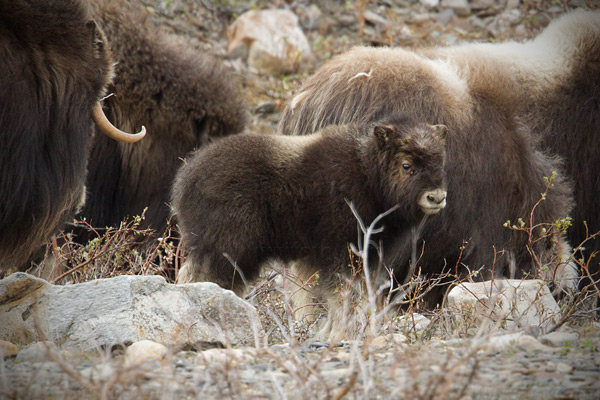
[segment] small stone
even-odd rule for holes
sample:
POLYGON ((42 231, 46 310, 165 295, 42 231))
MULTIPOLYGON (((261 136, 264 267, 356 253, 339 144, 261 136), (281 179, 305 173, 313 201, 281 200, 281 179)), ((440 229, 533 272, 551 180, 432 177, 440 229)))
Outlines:
POLYGON ((2 340, 0 340, 0 354, 3 358, 7 358, 14 357, 18 354, 19 350, 18 346, 17 346, 11 342, 2 340))
POLYGON ((518 25, 515 27, 514 34, 517 37, 527 37, 528 34, 527 29, 524 25, 518 25))
POLYGON ((265 115, 274 113, 276 110, 276 105, 271 101, 267 101, 260 103, 255 109, 255 113, 261 115, 265 115))
POLYGON ((316 4, 312 4, 309 6, 300 8, 298 13, 300 18, 300 23, 303 28, 309 31, 315 30, 324 31, 326 30, 329 23, 323 13, 320 9, 316 4))
POLYGON ((200 365, 221 364, 233 366, 237 366, 242 362, 250 361, 256 357, 256 351, 252 348, 243 348, 238 349, 211 349, 200 352, 194 361, 195 365, 200 365))
POLYGON ((494 0, 473 0, 469 3, 472 10, 485 10, 493 6, 494 4, 494 0))
POLYGON ((442 0, 440 5, 444 8, 454 10, 455 13, 460 16, 467 16, 470 12, 470 8, 469 4, 467 0, 442 0))
POLYGON ((429 9, 435 8, 439 6, 440 2, 440 0, 420 0, 420 3, 425 7, 429 9))
POLYGON ((389 335, 384 335, 374 338, 371 344, 374 350, 382 350, 392 345, 397 345, 407 343, 408 341, 407 337, 401 334, 387 334, 389 335))
POLYGON ((137 366, 150 361, 163 359, 167 353, 167 347, 162 344, 147 340, 141 340, 130 345, 125 352, 124 363, 125 367, 129 368, 130 367, 137 366))
POLYGON ((270 349, 276 352, 281 353, 287 353, 291 352, 291 347, 289 343, 284 343, 280 344, 276 344, 271 346, 270 349))
POLYGON ((508 9, 514 9, 520 6, 520 0, 507 0, 506 7, 508 9))
MULTIPOLYGON (((405 22, 408 24, 415 24, 420 25, 427 22, 432 20, 434 18, 434 14, 427 13, 411 13, 409 18, 405 22)), ((438 14, 436 13, 435 13, 436 16, 438 14)))
POLYGON ((458 37, 452 34, 444 34, 438 39, 438 43, 443 46, 448 46, 454 44, 458 42, 458 37))
POLYGON ((437 23, 441 25, 442 26, 446 26, 451 21, 455 14, 454 10, 450 9, 446 9, 439 14, 437 21, 437 23))
POLYGON ((384 18, 377 14, 369 10, 368 10, 364 12, 364 16, 366 20, 374 25, 384 26, 388 26, 388 21, 384 18))
POLYGON ((331 344, 331 342, 325 341, 313 341, 308 344, 309 349, 317 349, 326 348, 330 346, 331 344))
POLYGON ((90 367, 86 368, 81 371, 81 376, 85 378, 94 382, 104 381, 108 381, 115 373, 115 369, 108 363, 101 363, 90 367))
POLYGON ((489 340, 486 347, 488 352, 501 352, 511 350, 518 350, 527 352, 534 351, 544 351, 551 352, 551 348, 542 344, 534 337, 518 332, 518 333, 502 335, 493 337, 489 340))
POLYGON ((16 357, 16 362, 41 362, 48 361, 48 353, 49 349, 55 346, 52 342, 34 342, 19 351, 16 357))
POLYGON ((39 289, 47 284, 47 282, 43 280, 22 272, 17 272, 4 279, 0 280, 0 304, 5 305, 26 297, 30 293, 39 289))
POLYGON ((560 332, 553 332, 548 334, 544 335, 539 338, 540 342, 546 345, 557 347, 561 347, 568 343, 575 344, 578 340, 578 336, 576 333, 560 332))
POLYGON ((560 362, 556 364, 556 371, 560 373, 568 373, 572 372, 573 368, 571 365, 564 363, 560 362))
POLYGON ((398 318, 398 323, 400 330, 407 334, 412 334, 416 333, 419 334, 427 329, 431 323, 430 319, 420 314, 416 313, 404 315, 398 318))
POLYGON ((545 10, 546 12, 551 13, 559 14, 564 12, 564 9, 561 7, 557 6, 553 6, 545 10))
POLYGON ((524 335, 517 338, 515 343, 517 347, 523 351, 529 352, 530 351, 545 351, 550 352, 552 349, 542 344, 535 338, 528 335, 524 335))

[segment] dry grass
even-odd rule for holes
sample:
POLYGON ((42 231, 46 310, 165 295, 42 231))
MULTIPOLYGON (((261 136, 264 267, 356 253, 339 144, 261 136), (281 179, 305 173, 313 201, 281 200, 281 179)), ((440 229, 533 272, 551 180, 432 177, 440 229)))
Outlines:
MULTIPOLYGON (((353 272, 352 277, 339 289, 350 316, 346 322, 353 327, 354 340, 338 343, 315 343, 311 336, 326 315, 325 305, 319 303, 314 321, 297 321, 285 279, 298 279, 275 267, 252 287, 247 299, 257 307, 265 332, 256 336, 251 360, 242 360, 233 354, 218 362, 196 361, 191 374, 185 375, 176 366, 174 354, 169 354, 166 360, 125 369, 122 356, 101 351, 86 362, 92 366, 82 368, 82 359, 67 357, 53 346, 47 346, 47 360, 62 372, 62 378, 49 378, 41 370, 33 372, 28 381, 13 387, 6 379, 6 367, 0 364, 0 396, 10 399, 36 397, 87 398, 241 398, 358 398, 457 399, 463 397, 478 373, 482 349, 501 325, 484 315, 476 316, 477 331, 456 323, 446 309, 423 310, 421 298, 450 275, 444 274, 431 281, 419 275, 417 239, 414 243, 412 274, 403 282, 396 281, 381 261, 381 250, 372 238, 378 231, 378 219, 366 226, 356 213, 361 233, 359 243, 349 249, 349 267, 353 272), (431 348, 433 344, 461 337, 470 338, 460 350, 431 348), (255 365, 263 366, 270 381, 248 379, 248 373, 255 365), (342 360, 341 373, 326 367, 332 360, 342 360), (40 393, 39 380, 52 385, 52 390, 40 393), (406 335, 406 343, 395 342, 393 333, 406 335), (371 266, 369 252, 380 256, 377 265, 371 266), (427 327, 419 326, 423 318, 418 312, 428 316, 427 327), (282 350, 276 344, 286 343, 282 350)), ((98 234, 86 245, 77 244, 65 233, 54 242, 36 273, 48 275, 57 284, 73 283, 125 274, 162 274, 172 283, 176 276, 181 252, 174 227, 169 227, 164 235, 145 246, 140 245, 152 232, 139 228, 144 220, 140 217, 98 234)), ((598 317, 598 281, 575 293, 564 293, 560 300, 564 315, 553 330, 566 323, 577 325, 598 317)), ((578 262, 584 273, 589 273, 590 260, 578 262)), ((476 270, 461 279, 467 282, 476 279, 476 270)), ((310 289, 317 277, 299 285, 310 289)), ((532 229, 525 224, 511 229, 532 229)))

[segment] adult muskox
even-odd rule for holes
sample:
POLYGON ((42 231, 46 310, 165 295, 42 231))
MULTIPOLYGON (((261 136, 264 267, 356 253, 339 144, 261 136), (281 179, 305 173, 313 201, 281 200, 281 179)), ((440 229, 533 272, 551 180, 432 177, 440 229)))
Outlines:
POLYGON ((224 69, 221 63, 198 49, 192 40, 186 40, 156 27, 141 3, 119 0, 88 0, 94 16, 106 34, 116 60, 116 76, 108 90, 113 94, 104 101, 107 106, 107 114, 114 123, 123 128, 133 128, 143 123, 148 129, 147 137, 137 147, 96 137, 92 146, 86 184, 88 192, 86 204, 80 215, 96 227, 117 226, 124 218, 139 215, 146 209, 144 226, 149 226, 161 233, 165 227, 170 213, 168 205, 170 186, 183 157, 212 138, 240 132, 248 121, 247 105, 234 76, 224 69))
POLYGON ((256 279, 262 265, 273 259, 285 262, 297 262, 295 266, 304 277, 320 271, 318 290, 328 300, 330 316, 324 333, 336 336, 344 331, 339 301, 334 295, 341 282, 339 276, 351 278, 352 271, 348 265, 348 244, 357 241, 357 223, 347 202, 351 201, 359 215, 370 222, 379 215, 391 210, 382 221, 384 228, 375 239, 387 244, 420 222, 424 216, 437 214, 446 204, 446 179, 443 166, 445 159, 445 127, 414 122, 405 115, 373 123, 326 127, 313 135, 298 137, 275 135, 237 135, 225 138, 194 153, 181 168, 173 185, 173 205, 189 255, 179 276, 179 282, 208 280, 241 294, 245 290, 243 279, 256 279))
MULTIPOLYGON (((420 262, 425 273, 438 273, 445 269, 458 273, 466 264, 472 270, 484 267, 484 278, 496 274, 514 275, 516 267, 525 272, 538 273, 527 249, 529 243, 544 269, 549 266, 549 276, 557 272, 562 275, 562 284, 574 285, 575 268, 564 264, 570 252, 568 242, 555 232, 534 229, 531 244, 525 232, 510 230, 503 226, 507 220, 516 221, 521 217, 527 228, 533 210, 533 225, 566 217, 572 209, 572 186, 563 175, 561 162, 540 149, 540 143, 572 158, 567 161, 569 171, 578 181, 576 195, 578 201, 575 224, 586 218, 594 229, 600 228, 599 214, 600 202, 597 167, 600 138, 599 82, 600 78, 600 12, 577 12, 557 20, 534 40, 524 43, 474 44, 412 52, 396 48, 356 48, 329 61, 307 81, 285 110, 278 130, 285 134, 307 134, 327 125, 376 120, 383 115, 403 111, 416 118, 447 125, 450 132, 447 139, 448 206, 423 232, 424 252, 420 262), (544 201, 536 205, 546 188, 544 177, 550 177, 553 171, 558 171, 544 201), (547 239, 535 241, 546 234, 547 239)), ((397 249, 396 270, 402 272, 410 256, 408 246, 400 244, 397 249)))
MULTIPOLYGON (((64 221, 73 217, 83 198, 88 144, 93 131, 92 114, 98 122, 104 119, 99 101, 112 76, 112 61, 103 36, 80 2, 76 0, 36 1, 15 0, 0 2, 0 185, 0 274, 8 269, 22 267, 34 251, 58 229, 64 221)), ((110 126, 113 136, 135 141, 144 135, 130 137, 110 126)))

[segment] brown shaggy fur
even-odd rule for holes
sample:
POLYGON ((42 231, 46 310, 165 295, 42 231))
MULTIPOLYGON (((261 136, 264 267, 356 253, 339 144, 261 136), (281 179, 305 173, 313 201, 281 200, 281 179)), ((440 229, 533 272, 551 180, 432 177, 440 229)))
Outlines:
MULTIPOLYGON (((495 97, 503 97, 505 102, 514 104, 515 114, 519 120, 539 141, 539 147, 546 152, 559 155, 564 159, 564 170, 574 183, 575 206, 572 213, 573 225, 567 234, 574 247, 586 240, 586 220, 590 234, 600 231, 600 19, 600 9, 593 12, 573 12, 554 22, 534 40, 523 44, 509 43, 494 45, 465 45, 454 48, 438 49, 424 52, 431 59, 440 58, 456 64, 470 75, 470 87, 489 87, 489 82, 494 82, 495 97)), ((600 237, 585 243, 586 250, 584 254, 587 260, 595 251, 600 251, 600 237)), ((592 273, 600 273, 600 255, 591 263, 592 273)))
MULTIPOLYGON (((527 220, 546 185, 543 178, 555 171, 560 172, 546 198, 535 210, 533 223, 550 222, 568 216, 572 208, 572 185, 562 172, 561 161, 539 149, 550 149, 569 157, 566 168, 578 182, 576 193, 578 204, 575 215, 577 225, 585 216, 595 229, 599 228, 600 197, 598 181, 599 108, 600 13, 573 13, 554 23, 534 41, 524 43, 476 44, 411 52, 396 48, 356 48, 329 61, 309 79, 284 112, 279 128, 280 133, 295 135, 308 134, 331 124, 373 121, 391 113, 404 112, 419 120, 426 120, 447 125, 450 131, 447 141, 448 208, 426 227, 423 235, 424 255, 420 262, 425 273, 439 273, 444 269, 463 274, 465 264, 472 270, 484 267, 484 279, 494 275, 514 275, 516 266, 521 272, 537 274, 526 250, 527 238, 525 234, 511 231, 503 226, 506 221, 527 220), (468 243, 461 255, 462 241, 468 243)), ((564 265, 570 250, 565 238, 552 237, 535 243, 534 251, 551 270, 563 274, 561 285, 575 286, 575 271, 572 265, 564 265), (559 239, 559 255, 553 244, 559 239)), ((402 275, 410 257, 409 245, 400 242, 396 250, 398 275, 402 275)))
POLYGON ((84 187, 88 143, 93 130, 91 108, 101 97, 112 75, 112 62, 102 34, 79 1, 75 0, 16 0, 0 2, 0 241, 0 276, 12 268, 20 268, 40 246, 67 220, 73 218, 77 208, 81 203, 84 187))
POLYGON ((144 124, 148 132, 144 140, 134 145, 112 141, 100 135, 95 137, 91 152, 87 182, 88 194, 86 205, 80 215, 97 227, 116 226, 125 218, 141 214, 147 206, 146 224, 161 233, 169 217, 168 196, 171 184, 182 157, 216 137, 237 133, 243 130, 248 120, 247 105, 239 91, 236 79, 222 67, 221 63, 199 50, 193 41, 180 38, 156 27, 139 1, 109 0, 88 0, 94 15, 106 34, 117 62, 114 83, 107 89, 114 95, 105 100, 108 116, 119 128, 138 130, 144 124))
POLYGON ((445 132, 440 134, 440 128, 425 124, 415 124, 404 116, 373 124, 332 126, 312 135, 301 137, 244 134, 225 138, 196 152, 179 171, 173 187, 173 206, 189 255, 180 276, 179 282, 203 280, 212 281, 239 294, 244 291, 244 284, 225 255, 229 256, 247 280, 256 278, 262 265, 273 258, 285 262, 299 261, 305 276, 320 271, 319 286, 322 295, 330 300, 341 277, 350 276, 348 244, 357 241, 357 222, 346 202, 350 200, 365 223, 369 223, 381 214, 398 204, 399 208, 383 219, 384 231, 374 239, 389 243, 422 220, 430 205, 435 214, 445 205, 444 142, 445 132), (440 195, 425 207, 422 201, 432 195, 440 195))

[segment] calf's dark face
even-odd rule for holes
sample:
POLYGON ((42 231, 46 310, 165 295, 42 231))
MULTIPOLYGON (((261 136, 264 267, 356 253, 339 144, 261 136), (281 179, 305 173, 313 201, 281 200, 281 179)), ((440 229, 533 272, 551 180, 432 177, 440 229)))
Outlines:
POLYGON ((444 170, 446 154, 445 147, 445 141, 447 129, 444 125, 419 124, 407 127, 400 125, 376 125, 374 132, 379 144, 387 155, 386 168, 388 172, 390 189, 390 200, 399 205, 405 219, 419 219, 424 215, 435 215, 446 206, 446 175, 444 170))

